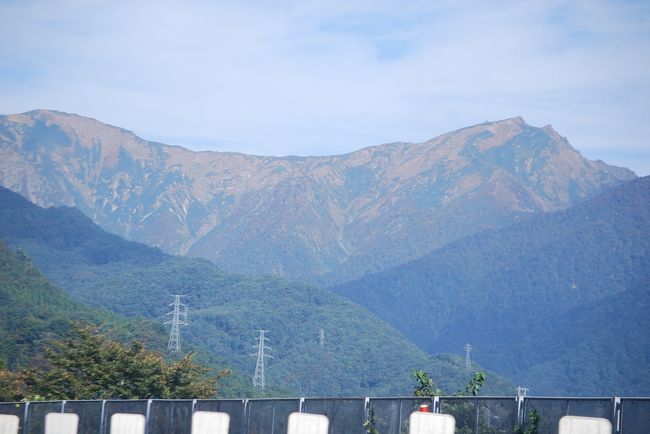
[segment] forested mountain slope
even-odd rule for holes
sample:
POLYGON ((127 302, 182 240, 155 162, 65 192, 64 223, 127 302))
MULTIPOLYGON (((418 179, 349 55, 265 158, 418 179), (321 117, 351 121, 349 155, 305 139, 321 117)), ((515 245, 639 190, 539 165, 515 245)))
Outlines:
POLYGON ((567 210, 542 215, 504 229, 489 231, 460 240, 415 261, 332 289, 367 308, 396 327, 429 352, 451 351, 470 340, 477 361, 503 374, 527 383, 536 394, 578 394, 647 393, 648 382, 642 371, 650 369, 650 348, 647 344, 650 327, 650 316, 641 306, 647 306, 650 289, 650 176, 631 181, 567 210))
POLYGON ((162 350, 164 336, 162 328, 149 321, 126 320, 116 315, 86 306, 67 295, 44 278, 32 263, 30 258, 22 251, 14 252, 0 241, 0 360, 4 360, 10 369, 27 366, 36 355, 43 352, 44 346, 49 339, 59 339, 69 334, 72 321, 82 321, 104 324, 108 332, 123 338, 143 340, 155 349, 162 350))
MULTIPOLYGON (((202 351, 208 351, 212 360, 252 374, 255 360, 251 356, 258 328, 268 330, 273 359, 268 361, 266 384, 295 394, 348 396, 409 395, 413 384, 410 375, 413 369, 424 369, 437 375, 443 388, 451 392, 463 387, 468 375, 461 358, 448 356, 430 357, 385 323, 362 308, 328 291, 273 277, 249 277, 224 273, 205 260, 168 256, 156 249, 124 241, 103 231, 77 210, 68 208, 39 208, 12 192, 0 189, 0 237, 12 246, 22 248, 33 256, 34 263, 50 278, 80 301, 131 317, 142 316, 161 321, 175 294, 182 294, 184 303, 190 305, 190 324, 181 329, 182 341, 202 351), (322 349, 319 340, 320 329, 324 329, 325 339, 322 349)), ((489 373, 489 384, 485 393, 512 393, 512 385, 489 373)))
POLYGON ((521 358, 528 357, 529 362, 519 361, 519 368, 511 377, 520 384, 534 385, 536 393, 558 391, 566 394, 632 396, 647 396, 650 390, 650 379, 647 374, 650 367, 650 279, 644 283, 624 291, 590 303, 580 304, 566 311, 553 315, 546 321, 530 322, 521 327, 530 339, 521 340, 517 351, 521 358))

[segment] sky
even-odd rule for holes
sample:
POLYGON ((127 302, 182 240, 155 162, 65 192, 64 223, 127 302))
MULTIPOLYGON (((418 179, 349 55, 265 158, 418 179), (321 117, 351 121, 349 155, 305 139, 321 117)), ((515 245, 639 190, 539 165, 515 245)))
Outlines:
POLYGON ((476 1, 444 0, 407 1, 304 0, 248 1, 0 0, 0 114, 12 114, 42 108, 76 113, 133 131, 142 138, 199 150, 233 151, 273 156, 342 154, 372 145, 398 141, 420 142, 465 126, 519 116, 535 127, 550 124, 586 157, 630 168, 640 175, 650 175, 650 2, 614 0, 476 1))

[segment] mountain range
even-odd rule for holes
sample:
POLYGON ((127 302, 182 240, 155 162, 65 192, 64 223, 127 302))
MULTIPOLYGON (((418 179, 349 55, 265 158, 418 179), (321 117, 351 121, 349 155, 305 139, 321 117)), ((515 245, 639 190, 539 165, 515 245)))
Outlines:
MULTIPOLYGON (((538 394, 597 395, 646 395, 650 386, 644 375, 650 365, 650 317, 647 313, 650 295, 650 178, 639 178, 627 169, 585 159, 551 127, 536 128, 517 118, 475 125, 420 143, 390 143, 338 156, 312 157, 264 157, 233 153, 201 152, 142 140, 131 132, 76 115, 41 110, 0 117, 0 183, 46 209, 37 207, 7 190, 1 190, 0 237, 11 247, 25 250, 45 276, 80 302, 128 317, 161 318, 172 295, 182 293, 193 310, 196 328, 187 328, 188 344, 204 349, 209 364, 229 363, 242 372, 253 370, 249 355, 253 329, 268 328, 276 334, 276 385, 305 394, 360 395, 408 393, 409 371, 415 368, 429 369, 448 391, 460 387, 464 373, 460 357, 431 355, 461 352, 464 343, 472 343, 474 360, 538 394), (315 342, 321 328, 334 346, 322 353, 315 342)), ((499 390, 508 390, 508 384, 492 374, 499 390)))
POLYGON ((561 210, 635 176, 631 171, 584 158, 550 126, 536 129, 519 118, 481 124, 445 134, 423 143, 394 143, 366 148, 346 155, 318 157, 267 157, 223 152, 194 152, 183 148, 145 141, 132 133, 85 117, 39 109, 25 114, 0 116, 0 184, 43 206, 73 205, 106 230, 172 253, 209 259, 227 271, 254 274, 271 274, 324 284, 338 283, 415 259, 450 242, 487 229, 503 227, 539 212, 561 210))

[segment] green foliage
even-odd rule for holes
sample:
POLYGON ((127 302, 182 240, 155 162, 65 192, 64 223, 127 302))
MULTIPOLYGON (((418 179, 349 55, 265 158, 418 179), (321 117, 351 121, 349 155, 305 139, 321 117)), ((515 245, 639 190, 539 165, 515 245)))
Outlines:
POLYGON ((473 377, 469 380, 467 385, 465 388, 465 395, 478 396, 479 392, 486 382, 486 377, 484 372, 478 372, 475 373, 473 377))
POLYGON ((539 416, 536 409, 532 408, 528 414, 528 422, 527 427, 525 431, 523 426, 517 423, 514 428, 514 434, 537 434, 538 432, 539 416))
MULTIPOLYGON (((445 413, 452 414, 456 420, 456 433, 461 434, 470 434, 474 432, 474 426, 475 408, 473 403, 463 400, 446 402, 445 413)), ((435 396, 444 396, 443 392, 435 387, 433 380, 427 372, 420 370, 415 370, 413 374, 416 384, 413 390, 413 396, 432 398, 435 396)), ((486 373, 478 371, 468 381, 464 391, 459 390, 454 394, 458 397, 468 396, 478 396, 479 392, 486 382, 486 373)), ((485 420, 479 420, 479 425, 482 433, 489 433, 490 431, 485 424, 485 420)))
POLYGON ((422 370, 413 370, 412 376, 416 381, 413 391, 413 396, 418 397, 424 397, 431 398, 442 395, 441 390, 437 388, 433 380, 427 372, 422 370))
MULTIPOLYGON (((432 398, 435 396, 444 396, 444 393, 436 387, 433 379, 425 370, 414 370, 412 373, 412 378, 417 382, 413 388, 413 396, 418 397, 423 397, 432 398)), ((474 374, 468 381, 465 387, 464 392, 459 390, 455 394, 455 396, 477 396, 482 388, 486 383, 486 374, 480 370, 474 374)))
POLYGON ((27 395, 26 390, 25 379, 23 375, 10 371, 5 367, 0 369, 0 402, 8 402, 19 401, 27 395))
POLYGON ((365 429, 367 434, 379 434, 379 431, 377 429, 375 425, 376 421, 376 417, 374 408, 370 407, 368 411, 368 415, 367 419, 364 423, 363 426, 365 429))
MULTIPOLYGON (((449 404, 447 411, 455 416, 457 424, 457 428, 456 432, 459 434, 470 434, 474 432, 473 422, 475 415, 475 410, 474 403, 463 400, 449 404)), ((460 397, 463 396, 477 396, 486 382, 486 377, 485 373, 478 371, 468 381, 464 391, 457 391, 455 395, 460 397)), ((479 418, 479 424, 480 432, 486 434, 491 432, 486 425, 483 419, 479 418)))
POLYGON ((166 362, 161 354, 146 350, 141 342, 132 342, 129 346, 109 339, 91 326, 76 325, 70 338, 54 341, 45 354, 45 366, 41 368, 31 368, 15 374, 9 374, 2 395, 7 396, 13 394, 12 399, 31 399, 38 396, 53 400, 65 399, 74 400, 85 399, 204 398, 213 397, 217 394, 216 384, 218 378, 205 376, 208 370, 193 362, 191 352, 176 362, 166 362))

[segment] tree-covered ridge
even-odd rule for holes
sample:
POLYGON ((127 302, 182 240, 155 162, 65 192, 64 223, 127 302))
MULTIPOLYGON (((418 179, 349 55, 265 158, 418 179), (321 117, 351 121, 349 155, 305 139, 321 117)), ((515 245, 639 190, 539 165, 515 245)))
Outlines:
POLYGON ((0 242, 0 319, 0 358, 7 366, 12 367, 26 363, 38 352, 43 341, 51 336, 61 335, 69 330, 69 321, 75 316, 82 318, 92 316, 89 309, 67 296, 43 278, 24 252, 13 252, 0 242))
POLYGON ((156 349, 162 346, 162 328, 155 323, 135 319, 127 320, 115 315, 85 305, 75 300, 45 279, 24 251, 13 252, 0 240, 0 360, 9 368, 23 367, 31 362, 42 350, 48 339, 66 337, 70 332, 71 321, 86 321, 106 324, 112 336, 122 339, 131 339, 135 337, 146 341, 156 349))
POLYGON ((48 399, 179 398, 216 397, 218 374, 193 362, 191 353, 169 364, 161 353, 146 349, 143 342, 154 348, 161 349, 164 337, 160 326, 149 321, 126 319, 79 303, 46 280, 23 251, 13 252, 0 241, 0 401, 17 401, 25 399, 48 399), (112 338, 131 342, 128 346, 112 338), (99 329, 113 337, 98 333, 99 329))
POLYGON ((647 394, 647 379, 641 372, 650 368, 650 348, 647 344, 650 319, 641 306, 647 306, 650 283, 650 176, 631 181, 565 211, 543 215, 504 229, 485 232, 456 242, 413 262, 331 289, 363 305, 410 337, 421 347, 431 352, 448 351, 460 340, 468 340, 474 345, 476 359, 485 366, 526 384, 537 394, 647 394), (588 327, 583 326, 587 318, 591 318, 588 327))
MULTIPOLYGON (((329 291, 272 277, 248 277, 224 273, 207 261, 163 255, 158 251, 110 236, 84 218, 75 210, 64 208, 41 209, 10 192, 0 190, 0 205, 6 197, 21 204, 0 208, 0 236, 13 246, 25 249, 45 274, 81 302, 132 317, 142 316, 158 321, 169 309, 173 294, 182 294, 184 303, 190 305, 190 325, 182 328, 181 335, 185 350, 197 349, 197 360, 220 366, 231 366, 241 372, 253 373, 256 329, 269 329, 273 359, 268 362, 266 382, 280 393, 308 396, 368 396, 409 394, 410 373, 414 369, 425 369, 434 373, 448 389, 455 390, 464 384, 466 375, 462 359, 448 356, 433 358, 420 351, 402 335, 363 309, 329 291), (319 336, 321 328, 325 334, 324 346, 320 347, 319 336), (67 233, 71 234, 73 242, 65 242, 67 233), (21 218, 20 209, 28 216, 21 218), (99 257, 101 261, 90 260, 99 257)), ((485 392, 499 394, 512 393, 511 385, 492 374, 485 392)), ((240 397, 244 379, 235 375, 233 379, 225 379, 223 394, 240 397)))
MULTIPOLYGON (((120 342, 138 346, 134 359, 145 353, 160 361, 166 349, 167 331, 159 321, 135 317, 129 318, 81 303, 49 282, 34 265, 31 258, 22 250, 12 251, 0 240, 0 370, 0 386, 6 393, 15 387, 14 393, 4 395, 3 399, 8 400, 31 396, 57 398, 65 398, 53 390, 46 391, 42 385, 26 384, 37 377, 45 381, 47 376, 34 374, 29 371, 48 363, 43 355, 59 341, 69 341, 75 334, 73 324, 83 322, 100 327, 101 333, 113 340, 107 347, 120 350, 120 342)), ((223 378, 219 385, 219 392, 231 396, 251 396, 252 388, 239 371, 230 371, 230 375, 223 378)), ((211 376, 216 378, 226 365, 210 357, 205 348, 199 348, 201 352, 194 358, 208 368, 211 376)), ((177 355, 166 355, 168 359, 177 364, 189 353, 189 349, 177 355)), ((271 392, 286 393, 285 389, 271 388, 271 392)), ((183 362, 185 366, 194 369, 194 363, 183 362)))

